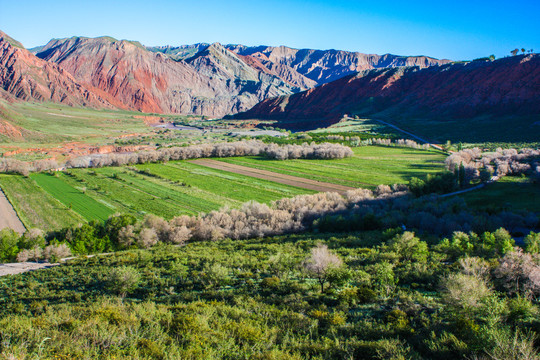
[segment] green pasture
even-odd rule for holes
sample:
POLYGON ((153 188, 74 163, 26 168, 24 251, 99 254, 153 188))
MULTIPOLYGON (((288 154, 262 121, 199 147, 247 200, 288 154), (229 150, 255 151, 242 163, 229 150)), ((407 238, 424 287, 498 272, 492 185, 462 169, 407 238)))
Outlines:
POLYGON ((507 176, 502 178, 496 182, 488 185, 484 188, 463 194, 462 197, 465 199, 469 206, 481 209, 492 208, 506 208, 513 211, 524 210, 540 212, 540 184, 533 183, 527 178, 507 176))
POLYGON ((277 160, 270 160, 260 157, 222 158, 218 160, 233 164, 271 171, 294 176, 355 187, 373 188, 380 184, 407 183, 411 177, 425 178, 428 174, 443 171, 445 156, 438 152, 397 147, 365 146, 353 149, 354 157, 337 160, 308 160, 302 159, 281 161, 277 160))

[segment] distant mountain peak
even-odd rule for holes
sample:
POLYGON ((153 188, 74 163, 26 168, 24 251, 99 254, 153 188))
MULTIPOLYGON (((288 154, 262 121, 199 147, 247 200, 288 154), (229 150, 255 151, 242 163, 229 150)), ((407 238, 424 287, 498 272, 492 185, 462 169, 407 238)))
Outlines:
POLYGON ((12 38, 2 31, 0 29, 0 38, 2 38, 6 41, 12 46, 17 47, 15 48, 25 49, 25 47, 18 41, 12 38))

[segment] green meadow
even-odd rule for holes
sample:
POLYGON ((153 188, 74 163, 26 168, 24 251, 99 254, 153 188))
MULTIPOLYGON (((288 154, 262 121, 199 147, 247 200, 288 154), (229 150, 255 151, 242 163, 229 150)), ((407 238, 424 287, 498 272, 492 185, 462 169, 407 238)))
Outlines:
MULTIPOLYGON (((174 161, 166 163, 143 164, 129 167, 112 167, 92 169, 72 169, 52 174, 42 173, 31 174, 28 178, 17 175, 0 175, 0 183, 26 227, 36 227, 46 230, 53 230, 91 220, 103 220, 116 213, 131 214, 140 219, 147 214, 154 214, 167 219, 181 215, 192 215, 219 209, 224 206, 237 207, 250 200, 266 203, 286 197, 314 193, 314 191, 206 167, 185 161, 174 161)), ((379 184, 407 183, 412 176, 422 177, 442 170, 444 155, 435 152, 402 148, 370 146, 353 149, 355 153, 352 158, 337 160, 294 160, 276 161, 253 157, 218 159, 225 162, 247 166, 310 179, 356 187, 373 188, 379 184)))
POLYGON ((373 188, 380 184, 407 183, 411 177, 425 178, 430 173, 436 173, 443 170, 445 156, 441 153, 433 151, 418 150, 409 148, 374 146, 353 147, 354 157, 336 160, 311 160, 301 159, 281 161, 277 160, 270 160, 260 157, 247 157, 219 159, 224 162, 306 178, 314 180, 345 185, 355 187, 373 188))

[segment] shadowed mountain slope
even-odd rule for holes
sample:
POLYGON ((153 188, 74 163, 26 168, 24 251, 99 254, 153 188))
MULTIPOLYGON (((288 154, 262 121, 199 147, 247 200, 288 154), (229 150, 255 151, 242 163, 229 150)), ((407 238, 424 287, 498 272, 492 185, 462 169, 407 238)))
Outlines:
MULTIPOLYGON (((480 117, 491 119, 506 117, 518 117, 532 130, 540 120, 540 55, 536 54, 501 59, 496 61, 475 61, 467 63, 457 63, 422 69, 415 67, 380 69, 360 72, 295 95, 265 100, 247 112, 237 115, 238 118, 250 118, 280 120, 281 126, 296 129, 311 129, 336 123, 345 113, 369 117, 377 117, 399 121, 403 119, 424 119, 432 122, 459 121, 463 122, 480 117)), ((514 126, 510 122, 506 126, 514 126)), ((540 134, 539 126, 536 134, 540 134)))

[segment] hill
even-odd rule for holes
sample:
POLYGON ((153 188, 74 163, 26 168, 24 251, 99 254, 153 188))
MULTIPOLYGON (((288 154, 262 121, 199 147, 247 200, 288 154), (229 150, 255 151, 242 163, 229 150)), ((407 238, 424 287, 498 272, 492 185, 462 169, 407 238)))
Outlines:
MULTIPOLYGON (((413 66, 426 67, 447 64, 450 60, 440 60, 425 56, 402 56, 390 54, 380 55, 334 50, 296 49, 284 46, 275 47, 269 46, 256 46, 252 47, 236 44, 230 44, 223 47, 240 56, 244 62, 258 68, 264 67, 265 71, 271 72, 287 82, 304 90, 335 80, 358 71, 370 69, 392 67, 413 66)), ((209 44, 200 44, 186 45, 175 47, 168 46, 158 47, 148 47, 149 51, 160 52, 178 60, 184 60, 205 49, 209 44)))
POLYGON ((52 39, 36 56, 61 66, 82 82, 114 97, 131 108, 145 112, 194 114, 215 117, 246 110, 265 98, 276 96, 291 94, 300 90, 284 82, 278 77, 248 66, 235 54, 225 49, 219 44, 213 44, 200 51, 190 59, 177 61, 164 54, 150 52, 138 43, 102 37, 93 39, 89 38, 76 37, 68 39, 52 39))
MULTIPOLYGON (((345 113, 366 117, 390 119, 399 124, 419 128, 424 126, 442 129, 445 124, 451 123, 454 128, 466 132, 469 126, 483 127, 496 124, 500 126, 490 140, 477 137, 476 141, 493 140, 504 131, 519 131, 525 137, 531 135, 538 140, 538 122, 540 114, 540 55, 534 54, 501 59, 496 61, 476 61, 464 63, 456 63, 422 69, 416 67, 389 68, 363 71, 298 94, 265 100, 245 113, 238 114, 237 118, 269 119, 281 121, 279 126, 294 129, 313 129, 338 122, 345 113), (500 122, 501 118, 515 120, 500 122)), ((453 131, 445 126, 444 131, 453 131)))
POLYGON ((19 43, 0 31, 0 98, 12 99, 16 98, 24 100, 50 101, 73 106, 85 106, 99 108, 113 106, 109 101, 94 93, 74 79, 72 75, 56 64, 45 61, 36 57, 28 51, 19 43))

